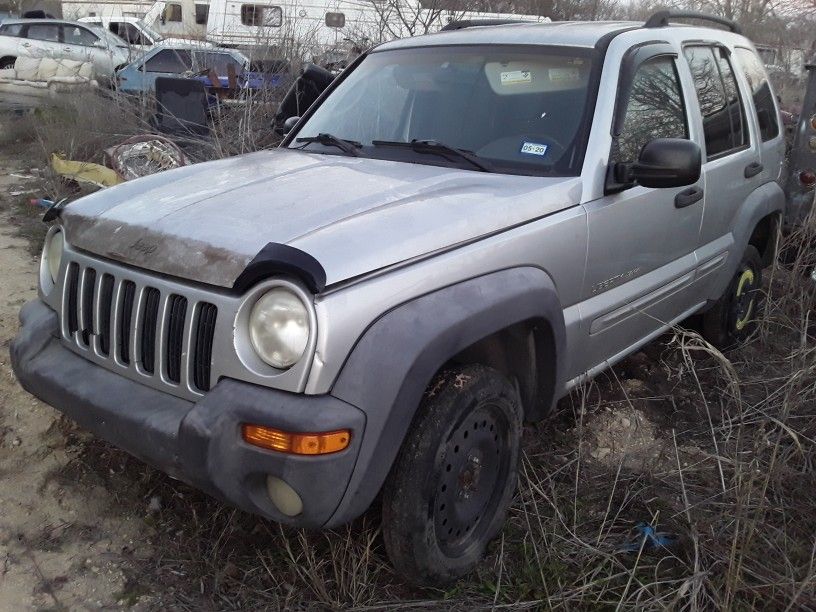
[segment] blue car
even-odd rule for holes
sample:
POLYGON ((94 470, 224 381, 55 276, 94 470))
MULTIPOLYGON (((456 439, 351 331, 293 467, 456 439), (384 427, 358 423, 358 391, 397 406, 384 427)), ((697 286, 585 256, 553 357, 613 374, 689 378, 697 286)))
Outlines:
POLYGON ((174 45, 172 46, 158 46, 148 51, 142 56, 117 72, 117 88, 124 93, 141 94, 155 92, 155 80, 159 77, 186 77, 199 79, 209 87, 215 89, 209 74, 213 71, 217 77, 220 89, 224 90, 229 88, 230 65, 236 75, 237 89, 242 90, 262 89, 275 86, 281 77, 279 74, 269 75, 250 71, 250 60, 236 49, 216 49, 174 45))

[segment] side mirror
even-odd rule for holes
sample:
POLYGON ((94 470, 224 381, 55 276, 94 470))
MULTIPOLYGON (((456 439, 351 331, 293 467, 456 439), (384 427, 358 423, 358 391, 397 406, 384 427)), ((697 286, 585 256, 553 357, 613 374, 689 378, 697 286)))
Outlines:
POLYGON ((93 44, 94 47, 101 49, 106 49, 108 48, 106 43, 102 40, 96 40, 93 44))
POLYGON ((650 141, 643 147, 636 162, 624 168, 623 182, 630 182, 634 181, 644 187, 653 188, 669 188, 687 186, 695 183, 699 180, 702 164, 700 147, 689 139, 661 138, 650 141))
POLYGON ((287 118, 284 122, 282 130, 282 135, 287 135, 293 129, 300 119, 300 116, 294 116, 287 118))

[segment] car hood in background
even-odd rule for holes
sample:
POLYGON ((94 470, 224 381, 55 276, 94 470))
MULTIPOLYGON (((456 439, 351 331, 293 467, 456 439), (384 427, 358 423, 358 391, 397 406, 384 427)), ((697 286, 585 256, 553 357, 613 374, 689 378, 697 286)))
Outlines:
POLYGON ((324 267, 329 285, 387 266, 448 248, 580 203, 580 179, 501 175, 443 167, 278 149, 184 167, 126 183, 89 195, 69 205, 62 214, 68 242, 77 248, 133 266, 176 277, 229 288, 256 254, 270 242, 290 245, 314 256, 324 267))

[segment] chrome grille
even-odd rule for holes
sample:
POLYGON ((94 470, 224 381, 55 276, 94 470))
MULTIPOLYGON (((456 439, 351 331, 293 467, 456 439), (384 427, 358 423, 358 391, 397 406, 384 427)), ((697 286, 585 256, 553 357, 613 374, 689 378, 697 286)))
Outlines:
POLYGON ((165 387, 184 397, 199 395, 210 389, 213 354, 213 341, 218 309, 214 304, 194 297, 182 295, 178 287, 168 291, 165 283, 156 283, 161 289, 144 282, 144 274, 134 274, 128 279, 128 271, 99 262, 84 262, 70 261, 66 268, 62 294, 61 320, 63 338, 75 349, 111 369, 144 381, 154 387, 165 387))

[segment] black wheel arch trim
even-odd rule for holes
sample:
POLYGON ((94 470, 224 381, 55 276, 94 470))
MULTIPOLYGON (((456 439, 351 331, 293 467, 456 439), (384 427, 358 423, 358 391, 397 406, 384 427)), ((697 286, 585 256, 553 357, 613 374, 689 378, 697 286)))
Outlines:
POLYGON ((385 313, 369 327, 354 347, 331 391, 333 396, 360 408, 366 415, 366 431, 356 466, 343 499, 326 526, 331 527, 353 520, 367 509, 382 487, 411 424, 424 392, 436 372, 458 353, 477 342, 513 325, 527 321, 537 321, 548 327, 554 371, 553 392, 547 402, 547 410, 557 400, 565 384, 564 360, 566 337, 563 310, 553 281, 544 270, 532 267, 518 267, 495 272, 455 284, 417 298, 385 313))
POLYGON ((260 250, 256 256, 250 261, 234 282, 233 290, 237 292, 243 292, 258 282, 276 274, 285 274, 293 276, 301 280, 314 293, 321 293, 326 285, 326 274, 325 270, 318 260, 308 253, 288 245, 270 242, 260 250))

